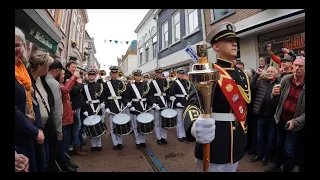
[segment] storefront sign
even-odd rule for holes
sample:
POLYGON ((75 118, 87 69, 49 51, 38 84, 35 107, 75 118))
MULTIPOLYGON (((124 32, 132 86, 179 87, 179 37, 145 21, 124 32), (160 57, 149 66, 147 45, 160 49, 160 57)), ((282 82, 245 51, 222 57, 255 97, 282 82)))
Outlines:
POLYGON ((25 34, 26 39, 35 44, 41 48, 44 49, 53 54, 56 54, 58 44, 48 35, 46 34, 44 30, 35 23, 28 15, 23 12, 18 12, 16 11, 15 21, 15 25, 21 29, 25 34))
POLYGON ((305 40, 304 33, 299 34, 301 35, 295 36, 290 37, 290 40, 284 41, 283 46, 284 48, 291 49, 296 49, 305 47, 305 40))

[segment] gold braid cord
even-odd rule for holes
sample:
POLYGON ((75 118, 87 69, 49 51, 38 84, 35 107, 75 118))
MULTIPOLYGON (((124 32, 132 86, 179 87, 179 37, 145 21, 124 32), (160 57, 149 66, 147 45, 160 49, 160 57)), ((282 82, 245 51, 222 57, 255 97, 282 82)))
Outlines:
POLYGON ((145 97, 145 95, 149 92, 150 88, 148 83, 146 83, 146 90, 144 91, 143 92, 142 96, 145 97))
POLYGON ((118 96, 122 95, 123 93, 126 89, 126 85, 124 81, 122 79, 121 81, 122 85, 122 89, 120 90, 119 88, 118 92, 118 96))
POLYGON ((96 93, 95 92, 95 96, 96 98, 101 96, 101 95, 103 91, 103 85, 104 84, 100 83, 100 91, 96 93))

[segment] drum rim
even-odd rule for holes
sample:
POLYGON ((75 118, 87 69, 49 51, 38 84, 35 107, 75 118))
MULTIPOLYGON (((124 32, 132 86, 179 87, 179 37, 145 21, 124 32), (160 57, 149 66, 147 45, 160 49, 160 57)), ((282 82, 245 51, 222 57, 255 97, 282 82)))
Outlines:
POLYGON ((172 116, 168 117, 164 117, 166 118, 173 118, 177 117, 177 111, 173 109, 166 109, 162 111, 161 112, 160 114, 163 118, 164 116, 163 113, 169 110, 170 111, 176 112, 175 113, 175 115, 171 117, 172 116))
POLYGON ((138 115, 137 116, 137 122, 141 123, 143 123, 139 121, 138 118, 139 116, 142 117, 139 115, 144 114, 148 114, 149 117, 149 114, 151 118, 152 117, 151 121, 147 122, 143 122, 146 123, 152 123, 150 122, 154 121, 154 115, 150 113, 142 113, 138 115))
POLYGON ((102 116, 100 115, 94 114, 96 115, 91 115, 87 117, 83 120, 83 124, 87 126, 93 126, 102 121, 102 116), (93 117, 91 116, 100 117, 100 121, 98 121, 98 122, 94 124, 90 124, 90 125, 85 123, 86 119, 87 121, 89 117, 93 117))
POLYGON ((119 113, 119 114, 117 114, 113 117, 112 122, 113 123, 117 125, 124 125, 128 123, 130 123, 131 118, 130 117, 128 114, 123 113, 119 113), (120 116, 121 114, 121 116, 126 115, 124 116, 128 117, 129 120, 126 122, 122 124, 118 124, 114 122, 115 119, 114 118, 118 115, 120 116))

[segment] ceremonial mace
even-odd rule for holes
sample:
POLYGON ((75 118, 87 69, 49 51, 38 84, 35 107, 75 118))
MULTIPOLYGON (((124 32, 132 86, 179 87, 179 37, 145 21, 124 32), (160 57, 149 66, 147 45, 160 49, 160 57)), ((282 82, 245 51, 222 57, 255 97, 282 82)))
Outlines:
MULTIPOLYGON (((207 45, 205 44, 203 45, 197 45, 196 48, 197 48, 198 62, 192 65, 192 71, 188 73, 189 79, 193 84, 201 95, 200 99, 200 105, 204 112, 200 114, 201 117, 208 120, 211 116, 212 108, 211 110, 213 97, 215 87, 217 83, 220 78, 220 74, 218 70, 213 69, 213 64, 208 62, 207 55, 207 45)), ((209 168, 210 162, 210 143, 206 143, 208 144, 203 144, 203 172, 207 172, 209 168)))

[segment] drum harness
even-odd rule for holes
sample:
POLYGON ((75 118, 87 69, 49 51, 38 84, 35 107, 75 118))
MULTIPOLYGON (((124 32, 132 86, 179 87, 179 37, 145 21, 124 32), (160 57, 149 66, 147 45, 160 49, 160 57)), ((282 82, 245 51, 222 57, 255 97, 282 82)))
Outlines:
POLYGON ((139 91, 138 90, 135 84, 131 84, 132 87, 136 95, 137 99, 133 98, 132 101, 135 102, 140 102, 141 108, 142 106, 143 111, 147 110, 146 109, 147 104, 145 105, 142 103, 147 100, 145 99, 147 98, 142 98, 139 91))
POLYGON ((111 81, 109 81, 108 80, 107 85, 110 91, 111 95, 112 96, 108 97, 108 100, 114 100, 115 103, 119 112, 121 111, 120 104, 119 106, 119 101, 117 101, 123 98, 120 96, 116 96, 114 89, 111 83, 111 81))
POLYGON ((87 97, 87 101, 86 103, 90 105, 90 106, 93 111, 93 113, 97 114, 100 110, 100 104, 98 106, 96 110, 94 107, 94 103, 100 103, 100 101, 99 99, 95 100, 92 100, 90 93, 89 94, 88 84, 85 84, 84 87, 85 92, 87 97))
POLYGON ((163 103, 165 107, 165 109, 167 105, 165 101, 164 96, 166 96, 166 93, 163 93, 161 92, 157 82, 155 81, 157 80, 152 80, 152 82, 157 92, 157 93, 154 94, 154 96, 156 96, 160 97, 160 98, 163 103))
POLYGON ((185 89, 180 81, 181 80, 176 79, 175 81, 176 81, 180 88, 183 94, 175 94, 175 97, 185 98, 188 99, 188 94, 187 94, 185 89))

